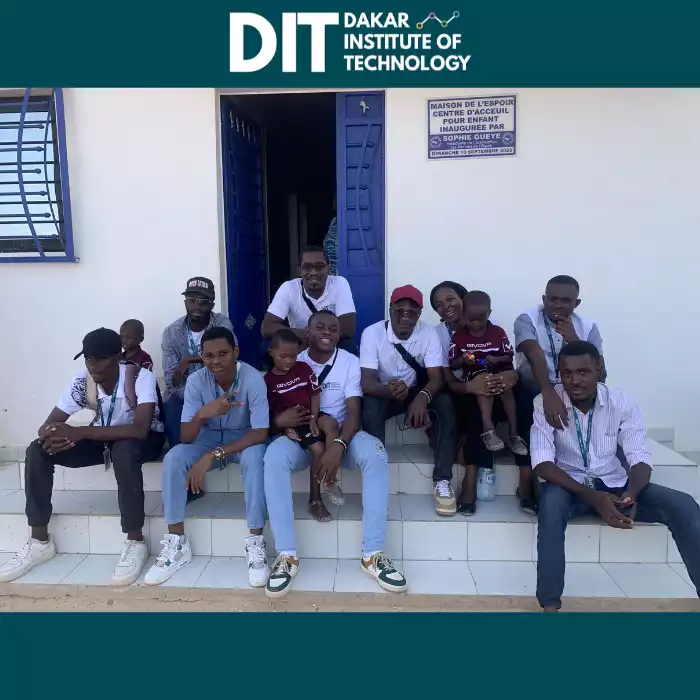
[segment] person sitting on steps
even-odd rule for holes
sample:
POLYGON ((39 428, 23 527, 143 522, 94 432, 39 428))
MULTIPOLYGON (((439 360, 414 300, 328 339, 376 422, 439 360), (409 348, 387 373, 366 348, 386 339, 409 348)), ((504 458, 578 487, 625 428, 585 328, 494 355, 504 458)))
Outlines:
POLYGON ((12 559, 0 568, 0 582, 13 581, 56 555, 55 542, 47 533, 52 511, 52 495, 55 464, 74 469, 103 463, 106 469, 114 468, 122 530, 127 536, 111 581, 117 585, 129 585, 139 577, 148 556, 148 550, 142 533, 145 520, 142 463, 158 459, 164 444, 163 425, 157 410, 156 380, 152 372, 134 365, 121 363, 122 342, 114 330, 99 328, 87 334, 83 340, 82 350, 74 359, 84 356, 86 368, 78 372, 38 432, 38 438, 27 448, 25 468, 26 513, 31 532, 29 541, 12 559), (88 428, 66 424, 69 417, 83 409, 95 410, 95 416, 88 428))
POLYGON ((434 327, 420 320, 423 307, 423 294, 411 284, 394 289, 390 298, 389 321, 380 321, 365 329, 361 339, 360 362, 362 373, 363 402, 362 423, 365 431, 385 444, 385 427, 387 419, 405 413, 405 427, 420 429, 427 428, 430 444, 434 451, 433 488, 436 512, 440 515, 454 515, 456 511, 456 499, 451 483, 456 447, 456 423, 454 407, 449 395, 443 392, 444 386, 443 374, 444 352, 434 327))
POLYGON ((340 325, 340 340, 337 346, 357 356, 358 352, 354 339, 356 319, 356 311, 349 283, 343 276, 329 275, 329 264, 327 255, 323 248, 316 246, 309 246, 302 252, 299 270, 300 277, 283 283, 278 290, 267 310, 261 326, 265 366, 269 366, 269 357, 267 350, 270 340, 276 331, 289 326, 302 342, 302 349, 307 347, 306 329, 311 315, 317 311, 328 310, 337 315, 340 325))
MULTIPOLYGON (((334 418, 320 411, 321 385, 325 377, 316 378, 308 364, 297 359, 302 345, 298 337, 291 329, 283 328, 278 330, 272 338, 269 351, 274 364, 265 376, 270 409, 271 425, 275 424, 275 419, 287 409, 296 409, 306 422, 295 428, 286 428, 281 434, 297 442, 302 448, 311 452, 313 459, 310 475, 309 513, 319 522, 329 522, 332 518, 322 500, 321 485, 316 478, 320 461, 325 451, 339 435, 339 426, 334 418)), ((331 500, 336 506, 344 504, 344 497, 338 483, 324 484, 328 489, 331 500)))
POLYGON ((630 396, 621 390, 609 388, 601 382, 603 367, 598 349, 590 342, 572 341, 563 346, 558 356, 558 368, 561 382, 553 388, 561 402, 567 420, 555 428, 550 423, 545 411, 543 394, 535 399, 533 424, 530 443, 532 462, 536 476, 545 481, 541 488, 539 507, 537 545, 537 598, 544 611, 554 612, 560 609, 565 582, 565 533, 568 520, 574 515, 595 511, 610 527, 628 529, 635 523, 664 523, 671 532, 692 582, 700 596, 700 507, 689 494, 651 483, 651 455, 646 442, 646 433, 639 408, 630 396), (630 467, 627 473, 616 454, 619 444, 630 467))

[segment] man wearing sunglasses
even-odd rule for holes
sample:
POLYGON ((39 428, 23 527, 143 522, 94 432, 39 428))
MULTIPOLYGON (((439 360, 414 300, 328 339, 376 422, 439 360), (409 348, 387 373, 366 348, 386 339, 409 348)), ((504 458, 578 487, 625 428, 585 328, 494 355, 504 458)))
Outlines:
POLYGON ((423 306, 423 294, 410 284, 394 289, 390 298, 389 321, 381 321, 366 328, 361 337, 360 360, 362 377, 363 401, 362 427, 368 433, 385 443, 385 426, 387 419, 405 413, 405 428, 426 429, 435 455, 433 476, 436 513, 440 515, 454 515, 456 511, 456 500, 451 484, 456 442, 456 422, 453 404, 448 394, 442 393, 444 349, 434 326, 419 320, 423 306))
POLYGON ((162 340, 162 362, 166 386, 164 410, 165 414, 165 431, 170 447, 174 447, 180 443, 181 416, 184 404, 185 384, 188 376, 203 366, 201 356, 201 339, 206 330, 213 327, 223 327, 233 331, 232 323, 225 315, 213 312, 215 300, 215 290, 213 282, 207 278, 198 276, 189 279, 184 292, 186 315, 176 320, 165 329, 162 340))
POLYGON ((311 245, 302 252, 299 270, 300 277, 283 283, 275 295, 262 322, 261 331, 264 341, 264 355, 266 355, 269 341, 278 329, 289 326, 301 340, 303 348, 307 347, 307 338, 306 331, 310 317, 318 311, 330 311, 338 317, 340 329, 340 339, 338 347, 354 354, 359 354, 353 338, 355 332, 356 312, 351 290, 348 281, 343 277, 329 274, 329 263, 327 255, 323 248, 311 245))

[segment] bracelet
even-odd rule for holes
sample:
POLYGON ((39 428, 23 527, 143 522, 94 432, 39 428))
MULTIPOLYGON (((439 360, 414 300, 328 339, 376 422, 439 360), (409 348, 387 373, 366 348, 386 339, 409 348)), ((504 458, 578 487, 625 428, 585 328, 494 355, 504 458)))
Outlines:
POLYGON ((219 446, 220 447, 217 447, 212 450, 212 454, 216 459, 221 460, 225 459, 226 457, 225 451, 224 451, 223 447, 219 446))
POLYGON ((429 403, 432 402, 432 396, 430 392, 426 389, 421 389, 419 392, 419 394, 424 394, 428 399, 429 403))
POLYGON ((342 445, 343 449, 343 453, 344 455, 348 448, 347 444, 342 438, 338 437, 333 440, 333 443, 338 443, 342 445))

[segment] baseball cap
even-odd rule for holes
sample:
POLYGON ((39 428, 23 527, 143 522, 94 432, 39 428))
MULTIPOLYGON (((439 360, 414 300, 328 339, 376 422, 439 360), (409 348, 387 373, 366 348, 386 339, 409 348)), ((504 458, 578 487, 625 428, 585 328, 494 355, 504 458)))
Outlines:
POLYGON ((207 278, 199 276, 188 279, 186 289, 182 294, 184 295, 193 294, 199 295, 211 301, 215 301, 215 290, 213 282, 207 278))
POLYGON ((104 359, 121 353, 122 349, 122 345, 120 337, 116 331, 102 327, 88 333, 84 338, 82 344, 82 349, 74 358, 75 361, 83 354, 86 358, 99 359, 104 359))
POLYGON ((406 285, 396 288, 392 293, 390 299, 390 303, 394 303, 402 299, 408 299, 414 302, 422 309, 423 307, 423 295, 418 289, 411 285, 406 285))

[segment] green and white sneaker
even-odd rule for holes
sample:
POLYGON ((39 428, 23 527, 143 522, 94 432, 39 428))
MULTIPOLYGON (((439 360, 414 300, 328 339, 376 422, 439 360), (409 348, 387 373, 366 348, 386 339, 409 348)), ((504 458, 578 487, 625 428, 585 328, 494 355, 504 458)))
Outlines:
POLYGON ((367 560, 363 558, 361 562, 361 568, 362 572, 374 578, 381 587, 390 592, 402 592, 406 590, 407 586, 406 580, 403 576, 393 565, 390 559, 382 552, 378 552, 367 560))
POLYGON ((291 588, 292 581, 299 571, 300 564, 299 560, 283 554, 280 554, 273 563, 272 570, 265 588, 265 593, 268 598, 276 598, 284 596, 291 588))

